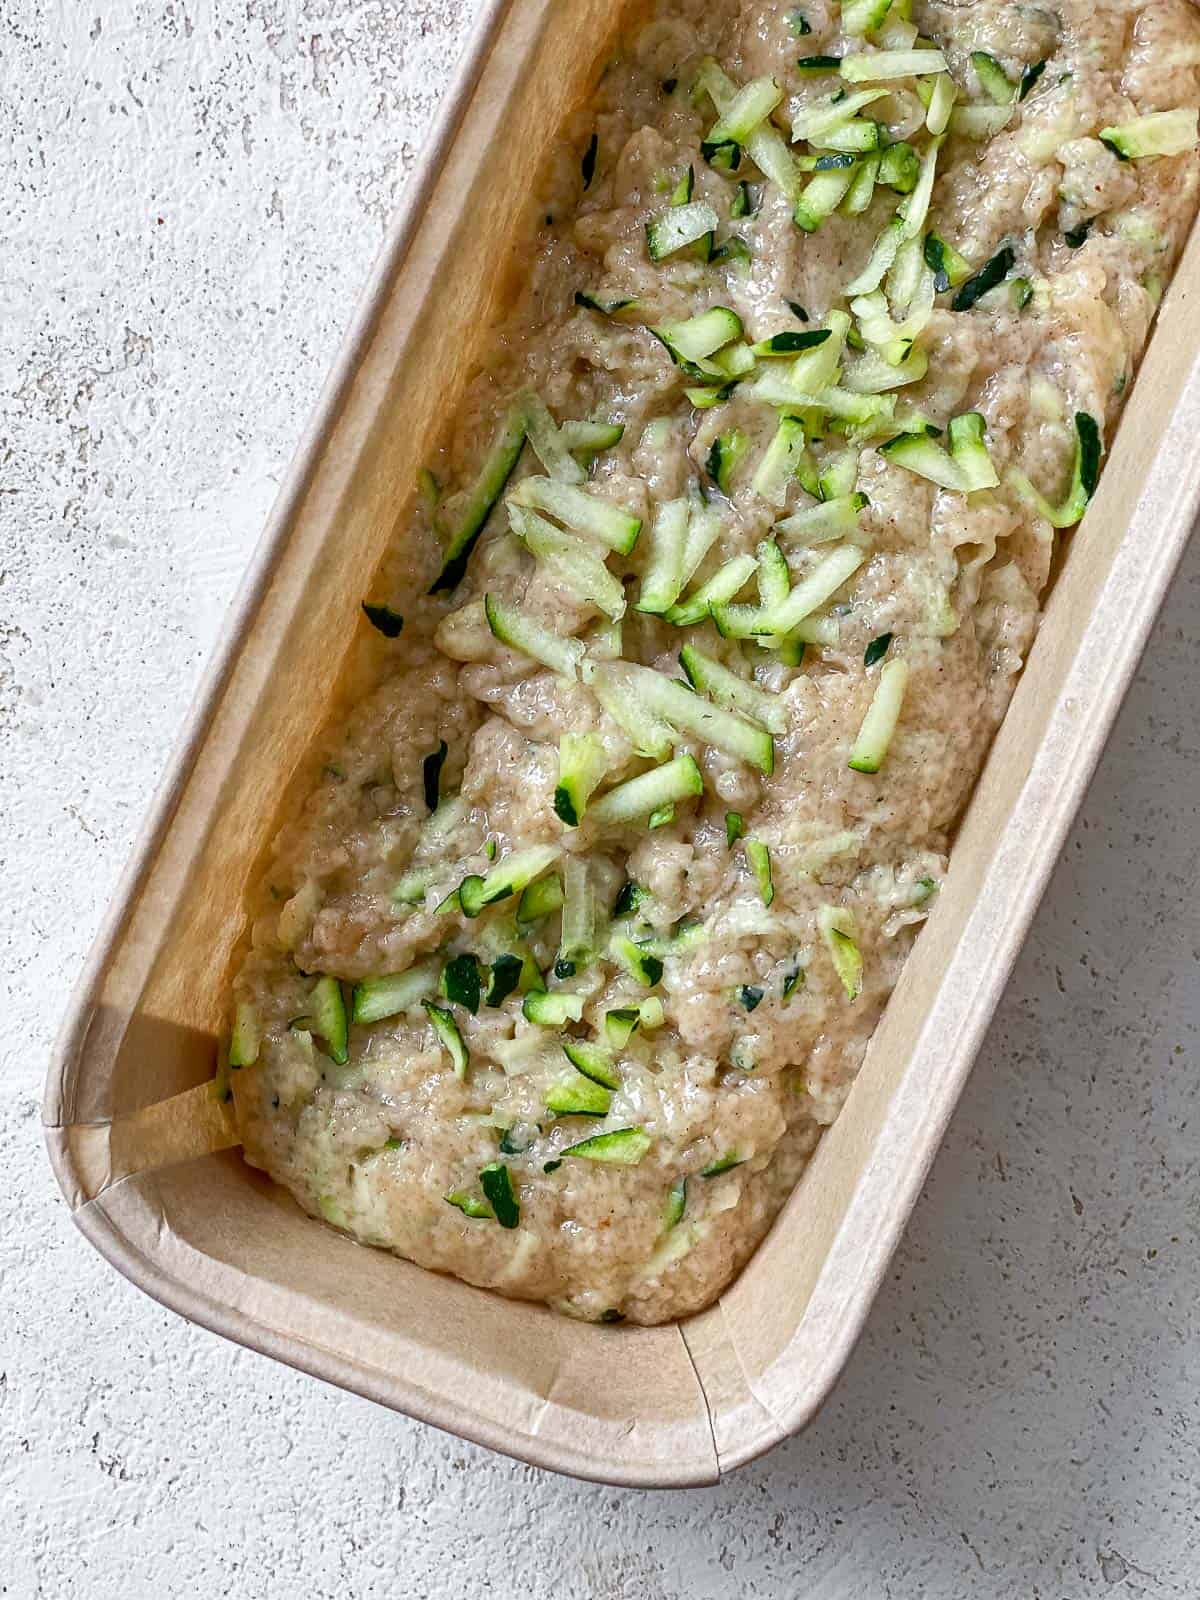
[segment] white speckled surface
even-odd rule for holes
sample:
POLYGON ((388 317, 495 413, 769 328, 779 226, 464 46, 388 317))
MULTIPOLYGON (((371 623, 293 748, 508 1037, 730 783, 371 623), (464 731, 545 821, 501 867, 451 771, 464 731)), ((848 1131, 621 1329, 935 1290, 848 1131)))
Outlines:
POLYGON ((1094 1595, 1195 1596, 1200 1590, 1200 1152, 1198 1106, 1196 637, 1200 549, 1186 559, 1141 674, 895 1267, 841 1387, 813 1428, 717 1490, 647 1495, 580 1486, 512 1464, 344 1396, 191 1328, 130 1289, 75 1233, 48 1171, 37 1122, 42 1072, 54 1029, 214 637, 469 21, 470 0, 4 0, 0 15, 0 724, 2 807, 0 1159, 8 1202, 0 1214, 0 1595, 11 1597, 371 1596, 706 1600, 738 1595, 796 1600, 1073 1600, 1094 1595))

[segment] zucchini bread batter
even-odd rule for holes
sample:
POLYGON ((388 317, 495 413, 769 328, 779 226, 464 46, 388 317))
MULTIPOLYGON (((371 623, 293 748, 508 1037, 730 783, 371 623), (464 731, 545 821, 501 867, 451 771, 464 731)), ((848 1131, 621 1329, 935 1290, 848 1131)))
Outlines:
POLYGON ((227 1076, 247 1157, 333 1225, 429 1267, 590 1320, 658 1323, 706 1305, 747 1260, 843 1102, 918 928, 936 901, 951 835, 1033 638, 1059 532, 1077 523, 1196 202, 1199 27, 1189 0, 969 0, 666 0, 623 46, 555 150, 539 187, 540 227, 523 282, 364 607, 378 637, 377 686, 332 733, 321 784, 277 838, 235 990, 227 1076))

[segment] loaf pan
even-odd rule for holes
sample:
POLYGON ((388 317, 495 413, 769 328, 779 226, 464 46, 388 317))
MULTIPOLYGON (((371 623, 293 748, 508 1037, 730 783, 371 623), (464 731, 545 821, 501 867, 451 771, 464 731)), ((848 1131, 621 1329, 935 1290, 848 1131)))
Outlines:
POLYGON ((497 271, 555 131, 592 88, 620 19, 610 0, 495 0, 486 7, 227 625, 167 777, 70 1007, 50 1070, 44 1113, 51 1160, 80 1229, 129 1280, 187 1318, 336 1385, 536 1465, 614 1484, 661 1487, 710 1483, 806 1425, 831 1389, 861 1330, 1129 682, 1194 518, 1200 475, 1186 471, 1200 424, 1200 369, 1194 355, 1200 252, 1194 235, 1175 277, 1092 506, 1069 542, 1034 648, 957 837, 939 905, 919 937, 844 1110, 750 1264, 711 1308, 679 1324, 648 1328, 586 1326, 425 1271, 325 1228, 241 1160, 227 1113, 210 1092, 234 949, 245 930, 242 894, 282 814, 302 787, 318 734, 361 673, 364 584, 404 520, 403 493, 460 396, 496 311, 497 271))

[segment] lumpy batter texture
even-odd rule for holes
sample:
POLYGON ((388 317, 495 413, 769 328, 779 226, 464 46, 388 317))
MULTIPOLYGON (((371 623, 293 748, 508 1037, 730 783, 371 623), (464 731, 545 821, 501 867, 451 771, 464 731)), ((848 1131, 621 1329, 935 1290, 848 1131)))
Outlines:
POLYGON ((231 1081, 246 1154, 317 1216, 422 1265, 586 1318, 656 1323, 703 1307, 746 1261, 846 1098, 879 1016, 945 873, 948 842, 1030 646, 1059 533, 1077 518, 1195 205, 1198 29, 1187 1, 915 4, 911 15, 820 0, 673 0, 630 36, 550 158, 520 292, 499 328, 370 599, 405 618, 379 614, 377 685, 332 732, 321 783, 278 836, 236 986, 231 1081), (448 550, 499 490, 460 579, 430 594, 448 550))

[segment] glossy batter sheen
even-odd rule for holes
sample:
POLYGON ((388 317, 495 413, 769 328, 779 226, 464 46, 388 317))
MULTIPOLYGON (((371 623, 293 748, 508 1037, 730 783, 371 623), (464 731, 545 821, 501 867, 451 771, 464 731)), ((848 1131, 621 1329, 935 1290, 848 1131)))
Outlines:
MULTIPOLYGON (((736 311, 747 343, 816 328, 836 309, 904 196, 883 186, 855 217, 836 212, 807 234, 793 222, 793 202, 744 156, 734 173, 704 160, 699 143, 717 120, 704 90, 694 89, 703 58, 713 56, 736 87, 773 74, 784 93, 771 118, 787 140, 796 115, 839 90, 839 77, 801 72, 799 57, 903 47, 912 29, 848 39, 831 0, 674 0, 655 12, 606 70, 591 104, 567 128, 539 188, 544 218, 521 292, 431 463, 443 491, 436 510, 419 503, 369 598, 404 615, 396 639, 377 638, 378 684, 349 718, 331 730, 325 775, 282 834, 255 902, 252 946, 234 983, 243 1035, 229 1076, 247 1156, 312 1211, 363 1240, 512 1296, 538 1299, 586 1319, 662 1322, 708 1303, 753 1250, 837 1112, 923 919, 936 901, 950 838, 1036 630, 1057 533, 1012 483, 1013 468, 1055 505, 1068 495, 1077 413, 1110 432, 1194 208, 1195 150, 1125 160, 1097 135, 1150 113, 1195 108, 1200 31, 1188 0, 916 3, 919 48, 937 46, 957 85, 957 107, 994 106, 971 53, 987 51, 1025 96, 990 137, 965 136, 957 116, 939 153, 925 233, 937 233, 974 273, 1009 244, 1007 277, 968 309, 952 309, 956 284, 914 336, 928 370, 891 393, 892 426, 848 424, 802 411, 814 468, 858 449, 854 530, 817 541, 779 531, 793 586, 848 543, 861 564, 817 613, 820 638, 798 665, 752 640, 723 639, 709 619, 685 628, 636 610, 657 507, 703 490, 720 530, 688 593, 735 555, 755 552, 782 519, 816 502, 794 478, 774 505, 753 488, 781 413, 752 390, 755 377, 788 364, 767 356, 715 405, 697 406, 685 392, 715 381, 687 372, 649 331, 720 306, 736 311), (619 654, 678 678, 678 650, 688 642, 750 680, 783 711, 771 774, 676 730, 672 753, 693 755, 704 792, 651 827, 566 827, 554 810, 561 734, 594 732, 604 755, 594 799, 657 763, 637 753, 591 689, 507 647, 488 629, 485 593, 583 644, 591 662, 612 659, 613 630, 510 532, 498 501, 461 581, 449 592, 427 594, 502 418, 530 388, 559 423, 587 418, 623 424, 621 440, 588 462, 590 490, 643 520, 632 551, 593 550, 625 584, 619 654), (518 923, 515 895, 473 917, 439 906, 467 874, 485 875, 514 851, 544 842, 583 858, 600 914, 592 955, 556 977, 561 915, 518 923), (430 996, 452 1016, 470 1059, 463 1077, 421 1004, 367 1026, 352 1026, 346 1062, 334 1060, 311 1015, 318 975, 351 986, 426 965, 430 996), (879 451, 914 421, 981 413, 998 486, 965 494, 939 486, 879 451), (438 969, 455 955, 475 954, 486 994, 504 952, 532 957, 549 991, 582 997, 582 1020, 540 1028, 522 1015, 523 993, 475 1012, 435 993, 438 969), (690 246, 653 261, 645 225, 665 216, 688 170, 719 218, 715 259, 690 246), (610 1049, 616 1082, 602 1117, 550 1114, 555 1085, 578 1085, 563 1039, 610 1049), (877 774, 847 763, 888 662, 908 669, 896 730, 877 774), (607 1130, 639 1129, 638 1160, 612 1164, 563 1153, 607 1130), (605 1017, 653 996, 665 1019, 617 1047, 605 1017), (610 937, 656 938, 661 970, 637 975, 612 952, 610 937), (446 742, 437 824, 430 824, 423 760, 446 742), (739 432, 743 450, 723 493, 713 442, 739 432), (413 868, 433 867, 416 903, 397 904, 392 891, 413 868), (627 881, 646 892, 632 913, 609 924, 627 881), (635 299, 615 317, 576 303, 580 290, 604 302, 635 299), (771 904, 745 840, 766 846, 771 904)), ((893 80, 865 112, 923 156, 931 143, 915 76, 893 80)), ((545 469, 527 444, 506 493, 545 469)), ((843 390, 869 352, 847 348, 843 390)), ((734 598, 757 604, 754 578, 734 598)))

